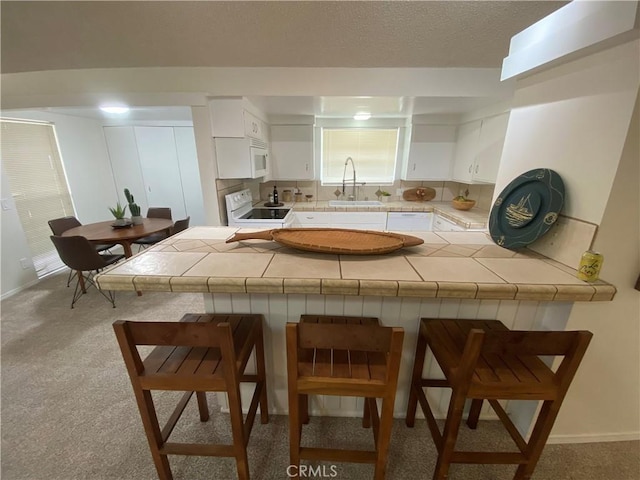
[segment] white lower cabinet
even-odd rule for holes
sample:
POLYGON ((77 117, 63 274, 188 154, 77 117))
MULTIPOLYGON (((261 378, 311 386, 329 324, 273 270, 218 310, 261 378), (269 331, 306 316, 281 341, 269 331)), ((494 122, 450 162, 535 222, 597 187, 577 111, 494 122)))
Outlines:
POLYGON ((389 212, 388 215, 387 226, 387 230, 392 231, 431 231, 434 214, 430 212, 389 212))
POLYGON ((387 216, 387 212, 330 212, 331 226, 338 228, 346 228, 366 230, 379 230, 381 231, 386 229, 387 216))
POLYGON ((433 231, 441 231, 445 232, 450 231, 465 231, 466 229, 450 220, 447 219, 439 215, 435 215, 433 226, 433 231))
POLYGON ((324 227, 357 229, 366 230, 378 230, 382 231, 386 229, 387 217, 387 212, 326 212, 302 211, 300 212, 294 212, 294 227, 303 228, 324 227))

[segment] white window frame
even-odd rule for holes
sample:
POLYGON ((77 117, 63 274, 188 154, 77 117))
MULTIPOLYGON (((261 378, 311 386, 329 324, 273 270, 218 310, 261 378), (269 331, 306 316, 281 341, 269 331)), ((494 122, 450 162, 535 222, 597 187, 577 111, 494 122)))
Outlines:
MULTIPOLYGON (((390 181, 372 181, 367 183, 383 186, 384 185, 393 185, 394 181, 399 180, 402 165, 406 160, 409 151, 410 131, 411 118, 398 117, 380 118, 376 118, 365 121, 357 121, 352 119, 342 118, 332 118, 316 117, 315 137, 318 141, 315 142, 316 171, 319 172, 320 185, 327 186, 341 185, 341 182, 325 182, 323 175, 323 129, 345 129, 349 128, 372 129, 397 129, 397 141, 393 179, 390 181)), ((359 178, 355 179, 359 182, 359 178)))

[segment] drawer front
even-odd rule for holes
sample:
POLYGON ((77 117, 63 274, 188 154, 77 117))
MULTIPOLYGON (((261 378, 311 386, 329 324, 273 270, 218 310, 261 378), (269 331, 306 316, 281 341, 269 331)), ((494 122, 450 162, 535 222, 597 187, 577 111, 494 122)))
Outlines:
POLYGON ((387 214, 386 212, 331 212, 331 225, 343 225, 372 224, 382 225, 382 227, 386 226, 387 214))
POLYGON ((317 226, 328 227, 330 223, 330 212, 294 212, 296 224, 304 227, 307 226, 317 226))
POLYGON ((433 229, 437 231, 465 231, 465 228, 458 225, 440 216, 436 216, 433 225, 433 229))

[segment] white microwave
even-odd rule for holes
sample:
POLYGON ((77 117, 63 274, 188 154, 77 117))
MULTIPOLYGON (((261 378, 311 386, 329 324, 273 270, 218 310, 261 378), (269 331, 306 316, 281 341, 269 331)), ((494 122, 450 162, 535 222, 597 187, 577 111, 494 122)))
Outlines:
POLYGON ((269 157, 266 143, 257 139, 251 138, 214 138, 218 170, 218 178, 223 179, 254 178, 264 177, 269 171, 269 157))
POLYGON ((268 152, 265 148, 257 147, 250 147, 251 167, 252 178, 264 177, 268 172, 268 152))

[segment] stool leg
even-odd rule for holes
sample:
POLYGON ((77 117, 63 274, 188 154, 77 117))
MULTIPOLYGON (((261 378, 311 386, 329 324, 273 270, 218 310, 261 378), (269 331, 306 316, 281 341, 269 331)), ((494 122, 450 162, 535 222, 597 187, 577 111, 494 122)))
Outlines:
POLYGON ((447 478, 452 456, 454 451, 458 433, 463 413, 465 402, 465 396, 453 390, 446 418, 442 440, 442 449, 439 453, 433 477, 433 480, 444 480, 447 478))
MULTIPOLYGON (((395 389, 391 394, 383 398, 378 434, 376 444, 376 448, 377 456, 375 465, 374 480, 384 480, 386 471, 387 459, 393 423, 393 414, 395 395, 395 389)), ((374 404, 371 408, 378 408, 374 404)), ((376 399, 371 399, 374 403, 376 399)))
POLYGON ((531 477, 543 450, 560 408, 561 401, 544 401, 528 443, 526 454, 529 463, 519 465, 514 476, 514 480, 529 480, 531 477))
POLYGON ((468 427, 472 429, 476 429, 483 403, 483 399, 472 399, 471 405, 467 420, 468 427))
POLYGON ((261 382, 261 392, 259 401, 260 407, 260 413, 261 423, 264 424, 268 423, 269 417, 267 397, 266 374, 263 335, 262 322, 260 324, 259 334, 255 344, 256 367, 259 381, 261 382))
POLYGON ((159 450, 163 444, 162 437, 151 394, 151 392, 145 390, 143 391, 134 387, 134 391, 145 431, 148 441, 154 463, 156 469, 160 480, 173 480, 167 456, 160 454, 159 450))
POLYGON ((411 383, 410 386, 410 391, 405 422, 408 427, 413 427, 414 424, 418 398, 416 390, 422 388, 420 384, 421 383, 424 361, 426 354, 427 343, 425 337, 419 332, 418 338, 411 383))
POLYGON ((201 422, 205 422, 209 420, 209 413, 208 406, 206 398, 206 392, 196 392, 198 406, 201 422))
POLYGON ((371 425, 371 414, 369 400, 368 398, 364 398, 364 404, 363 413, 362 426, 365 428, 369 428, 371 425))
POLYGON ((300 401, 300 406, 301 422, 305 424, 309 423, 308 395, 299 395, 300 401))
POLYGON ((295 387, 291 385, 292 381, 290 379, 289 390, 289 431, 290 453, 290 469, 287 470, 287 475, 291 475, 291 478, 299 478, 298 474, 300 462, 300 454, 301 432, 302 427, 301 418, 303 414, 300 409, 300 399, 308 397, 305 395, 299 395, 295 387))
POLYGON ((244 426, 240 392, 238 384, 229 386, 228 397, 234 449, 237 471, 239 480, 249 480, 249 470, 244 431, 244 426))

